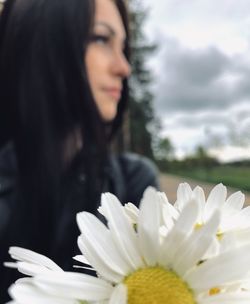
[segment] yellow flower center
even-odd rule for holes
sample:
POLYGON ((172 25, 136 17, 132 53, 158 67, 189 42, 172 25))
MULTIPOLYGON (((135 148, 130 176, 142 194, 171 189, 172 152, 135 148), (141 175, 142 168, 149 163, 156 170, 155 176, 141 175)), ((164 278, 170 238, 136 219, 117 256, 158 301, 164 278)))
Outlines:
POLYGON ((186 283, 173 272, 169 270, 159 267, 150 267, 138 270, 130 275, 124 280, 124 284, 127 286, 128 292, 128 304, 161 304, 165 303, 170 304, 195 304, 195 302, 193 294, 186 283))

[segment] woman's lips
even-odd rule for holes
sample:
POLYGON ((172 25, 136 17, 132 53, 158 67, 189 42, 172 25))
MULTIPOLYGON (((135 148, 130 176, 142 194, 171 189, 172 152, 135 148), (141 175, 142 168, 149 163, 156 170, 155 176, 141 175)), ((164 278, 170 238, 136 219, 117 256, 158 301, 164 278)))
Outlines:
POLYGON ((121 97, 121 89, 119 88, 105 88, 104 91, 110 96, 114 99, 118 101, 121 97))

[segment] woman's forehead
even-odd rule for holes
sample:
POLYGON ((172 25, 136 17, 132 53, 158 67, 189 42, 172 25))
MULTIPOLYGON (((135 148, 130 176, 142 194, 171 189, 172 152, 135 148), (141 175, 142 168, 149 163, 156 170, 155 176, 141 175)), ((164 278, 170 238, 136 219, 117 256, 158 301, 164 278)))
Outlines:
POLYGON ((113 31, 118 36, 125 39, 126 35, 125 30, 123 24, 120 14, 116 5, 114 1, 112 0, 95 0, 96 4, 96 8, 94 20, 94 25, 99 27, 100 26, 105 27, 113 31))

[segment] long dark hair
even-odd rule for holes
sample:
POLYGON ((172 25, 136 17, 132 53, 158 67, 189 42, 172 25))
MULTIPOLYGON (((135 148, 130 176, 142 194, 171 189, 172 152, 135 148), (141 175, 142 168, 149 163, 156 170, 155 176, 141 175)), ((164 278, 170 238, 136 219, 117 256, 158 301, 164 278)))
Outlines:
MULTIPOLYGON (((92 30, 95 7, 95 0, 6 0, 0 20, 0 146, 12 139, 15 146, 19 171, 19 178, 20 188, 26 202, 22 207, 22 212, 30 212, 30 225, 39 225, 42 215, 52 222, 57 195, 65 165, 64 153, 66 140, 78 129, 84 145, 84 153, 86 160, 86 171, 93 189, 95 180, 94 166, 101 165, 105 157, 108 141, 112 139, 121 125, 123 115, 127 101, 127 81, 124 80, 123 94, 118 109, 118 113, 107 132, 96 107, 89 85, 84 62, 86 48, 92 30)), ((127 33, 128 29, 126 10, 123 0, 116 0, 115 2, 120 13, 127 33)), ((128 58, 128 41, 125 46, 125 54, 128 58)), ((72 141, 71 145, 76 145, 76 141, 72 141)), ((91 205, 85 208, 91 210, 91 205)))

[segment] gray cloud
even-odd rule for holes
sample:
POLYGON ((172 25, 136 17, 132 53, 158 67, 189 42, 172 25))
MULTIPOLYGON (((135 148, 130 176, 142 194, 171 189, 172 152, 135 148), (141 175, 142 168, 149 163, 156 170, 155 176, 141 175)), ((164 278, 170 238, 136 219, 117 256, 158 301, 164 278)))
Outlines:
POLYGON ((161 57, 166 59, 164 61, 165 69, 164 69, 167 73, 171 73, 170 77, 174 77, 174 80, 179 80, 186 83, 198 85, 202 84, 206 84, 211 82, 221 73, 225 70, 230 63, 229 59, 223 54, 215 48, 201 49, 196 49, 192 50, 184 48, 179 45, 175 43, 169 44, 169 42, 173 40, 167 40, 165 43, 165 50, 161 57))
POLYGON ((158 72, 160 80, 156 86, 155 101, 156 110, 163 116, 168 114, 198 112, 202 110, 226 111, 234 104, 250 99, 250 62, 247 67, 245 62, 241 62, 239 58, 229 57, 214 47, 199 49, 191 49, 185 48, 179 44, 177 40, 166 38, 164 44, 164 48, 159 54, 159 58, 160 72, 158 72), (237 64, 234 63, 237 59, 237 64))
POLYGON ((223 125, 229 125, 231 121, 230 117, 228 115, 221 113, 211 113, 213 112, 208 113, 204 112, 205 113, 200 113, 192 115, 185 115, 187 114, 178 115, 173 121, 172 119, 172 123, 168 123, 167 118, 166 120, 165 127, 170 128, 170 127, 174 127, 177 125, 187 128, 194 128, 201 125, 209 127, 211 125, 218 125, 216 126, 223 125))
POLYGON ((197 143, 204 144, 205 142, 208 147, 228 144, 245 145, 250 144, 250 64, 243 55, 239 55, 230 57, 215 48, 197 49, 193 50, 185 48, 172 39, 167 39, 165 48, 160 54, 161 61, 160 78, 156 91, 155 100, 156 109, 164 121, 164 129, 173 130, 179 127, 188 130, 203 129, 203 138, 196 138, 197 143))

